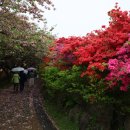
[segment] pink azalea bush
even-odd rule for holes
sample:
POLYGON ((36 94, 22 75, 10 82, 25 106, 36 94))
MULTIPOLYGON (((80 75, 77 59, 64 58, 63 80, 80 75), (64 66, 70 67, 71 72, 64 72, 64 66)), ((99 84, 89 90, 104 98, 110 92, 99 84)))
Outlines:
POLYGON ((111 89, 112 88, 119 85, 120 86, 120 90, 123 91, 127 91, 128 89, 128 87, 130 83, 130 47, 129 40, 127 44, 126 42, 123 47, 120 48, 117 52, 117 58, 113 59, 110 59, 108 62, 108 68, 110 71, 110 72, 106 78, 107 81, 109 81, 109 85, 111 89))

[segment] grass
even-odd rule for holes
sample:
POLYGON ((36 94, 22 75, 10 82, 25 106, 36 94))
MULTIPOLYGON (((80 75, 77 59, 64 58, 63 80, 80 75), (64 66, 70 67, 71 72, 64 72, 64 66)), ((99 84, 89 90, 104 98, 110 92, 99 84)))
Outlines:
POLYGON ((64 113, 60 110, 59 110, 58 106, 57 106, 54 104, 46 100, 45 102, 45 106, 48 113, 54 121, 56 124, 56 125, 59 129, 60 130, 79 130, 78 125, 70 120, 69 119, 66 113, 64 111, 64 113))

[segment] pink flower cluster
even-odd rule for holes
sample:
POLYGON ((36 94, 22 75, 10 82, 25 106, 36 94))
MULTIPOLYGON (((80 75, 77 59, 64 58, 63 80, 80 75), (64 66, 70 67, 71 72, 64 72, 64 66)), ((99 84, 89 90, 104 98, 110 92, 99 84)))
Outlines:
POLYGON ((130 45, 129 43, 125 43, 123 47, 121 47, 117 53, 117 58, 113 59, 110 59, 108 63, 108 68, 110 71, 110 72, 106 78, 107 81, 109 81, 109 84, 111 88, 115 87, 120 84, 117 84, 120 82, 121 83, 120 86, 120 90, 123 91, 127 91, 128 87, 130 83, 130 45))

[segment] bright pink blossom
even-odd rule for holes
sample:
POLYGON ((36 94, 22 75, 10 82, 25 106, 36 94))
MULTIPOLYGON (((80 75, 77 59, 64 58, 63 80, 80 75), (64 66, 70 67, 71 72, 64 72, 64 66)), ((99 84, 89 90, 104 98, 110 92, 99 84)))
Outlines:
POLYGON ((130 76, 129 78, 130 70, 130 57, 128 55, 130 54, 126 52, 129 52, 127 51, 130 46, 129 44, 125 44, 124 46, 120 48, 120 49, 117 53, 117 59, 110 59, 108 63, 108 68, 110 71, 111 72, 107 75, 106 80, 110 81, 110 88, 112 87, 116 87, 116 85, 117 85, 119 81, 121 81, 120 90, 123 91, 127 91, 128 87, 130 83, 130 76), (119 53, 122 52, 123 49, 123 53, 119 53), (116 82, 115 80, 116 78, 116 82))

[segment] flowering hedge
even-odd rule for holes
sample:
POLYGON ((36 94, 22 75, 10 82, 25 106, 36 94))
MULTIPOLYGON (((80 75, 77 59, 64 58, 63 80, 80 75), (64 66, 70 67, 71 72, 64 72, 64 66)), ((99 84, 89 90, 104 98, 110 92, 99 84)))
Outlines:
POLYGON ((53 47, 50 48, 51 59, 50 63, 51 62, 56 66, 61 69, 68 69, 72 67, 74 65, 82 67, 82 72, 80 76, 82 77, 86 76, 96 78, 100 80, 105 78, 107 85, 106 83, 106 88, 114 88, 115 86, 119 86, 121 91, 127 91, 130 80, 129 76, 130 74, 130 46, 128 41, 130 40, 129 38, 130 28, 130 17, 127 11, 121 11, 121 10, 116 3, 115 8, 108 12, 108 16, 110 16, 109 26, 107 27, 103 25, 101 29, 99 30, 95 30, 83 37, 76 37, 74 36, 66 38, 63 37, 56 40, 54 43, 53 47))
POLYGON ((109 26, 107 27, 103 25, 100 30, 95 30, 83 37, 77 37, 73 36, 66 38, 63 37, 56 40, 53 45, 50 49, 50 55, 44 58, 44 62, 49 66, 45 68, 44 75, 44 79, 47 85, 47 89, 55 95, 57 95, 57 92, 62 93, 65 97, 62 99, 68 100, 73 99, 73 101, 80 100, 81 98, 89 102, 107 101, 108 102, 113 101, 113 95, 108 92, 115 89, 122 90, 118 92, 128 91, 130 80, 130 21, 130 17, 127 11, 122 11, 116 4, 115 8, 108 12, 108 16, 110 16, 109 26), (75 72, 75 68, 78 68, 75 72), (69 94, 70 98, 67 98, 69 94))

